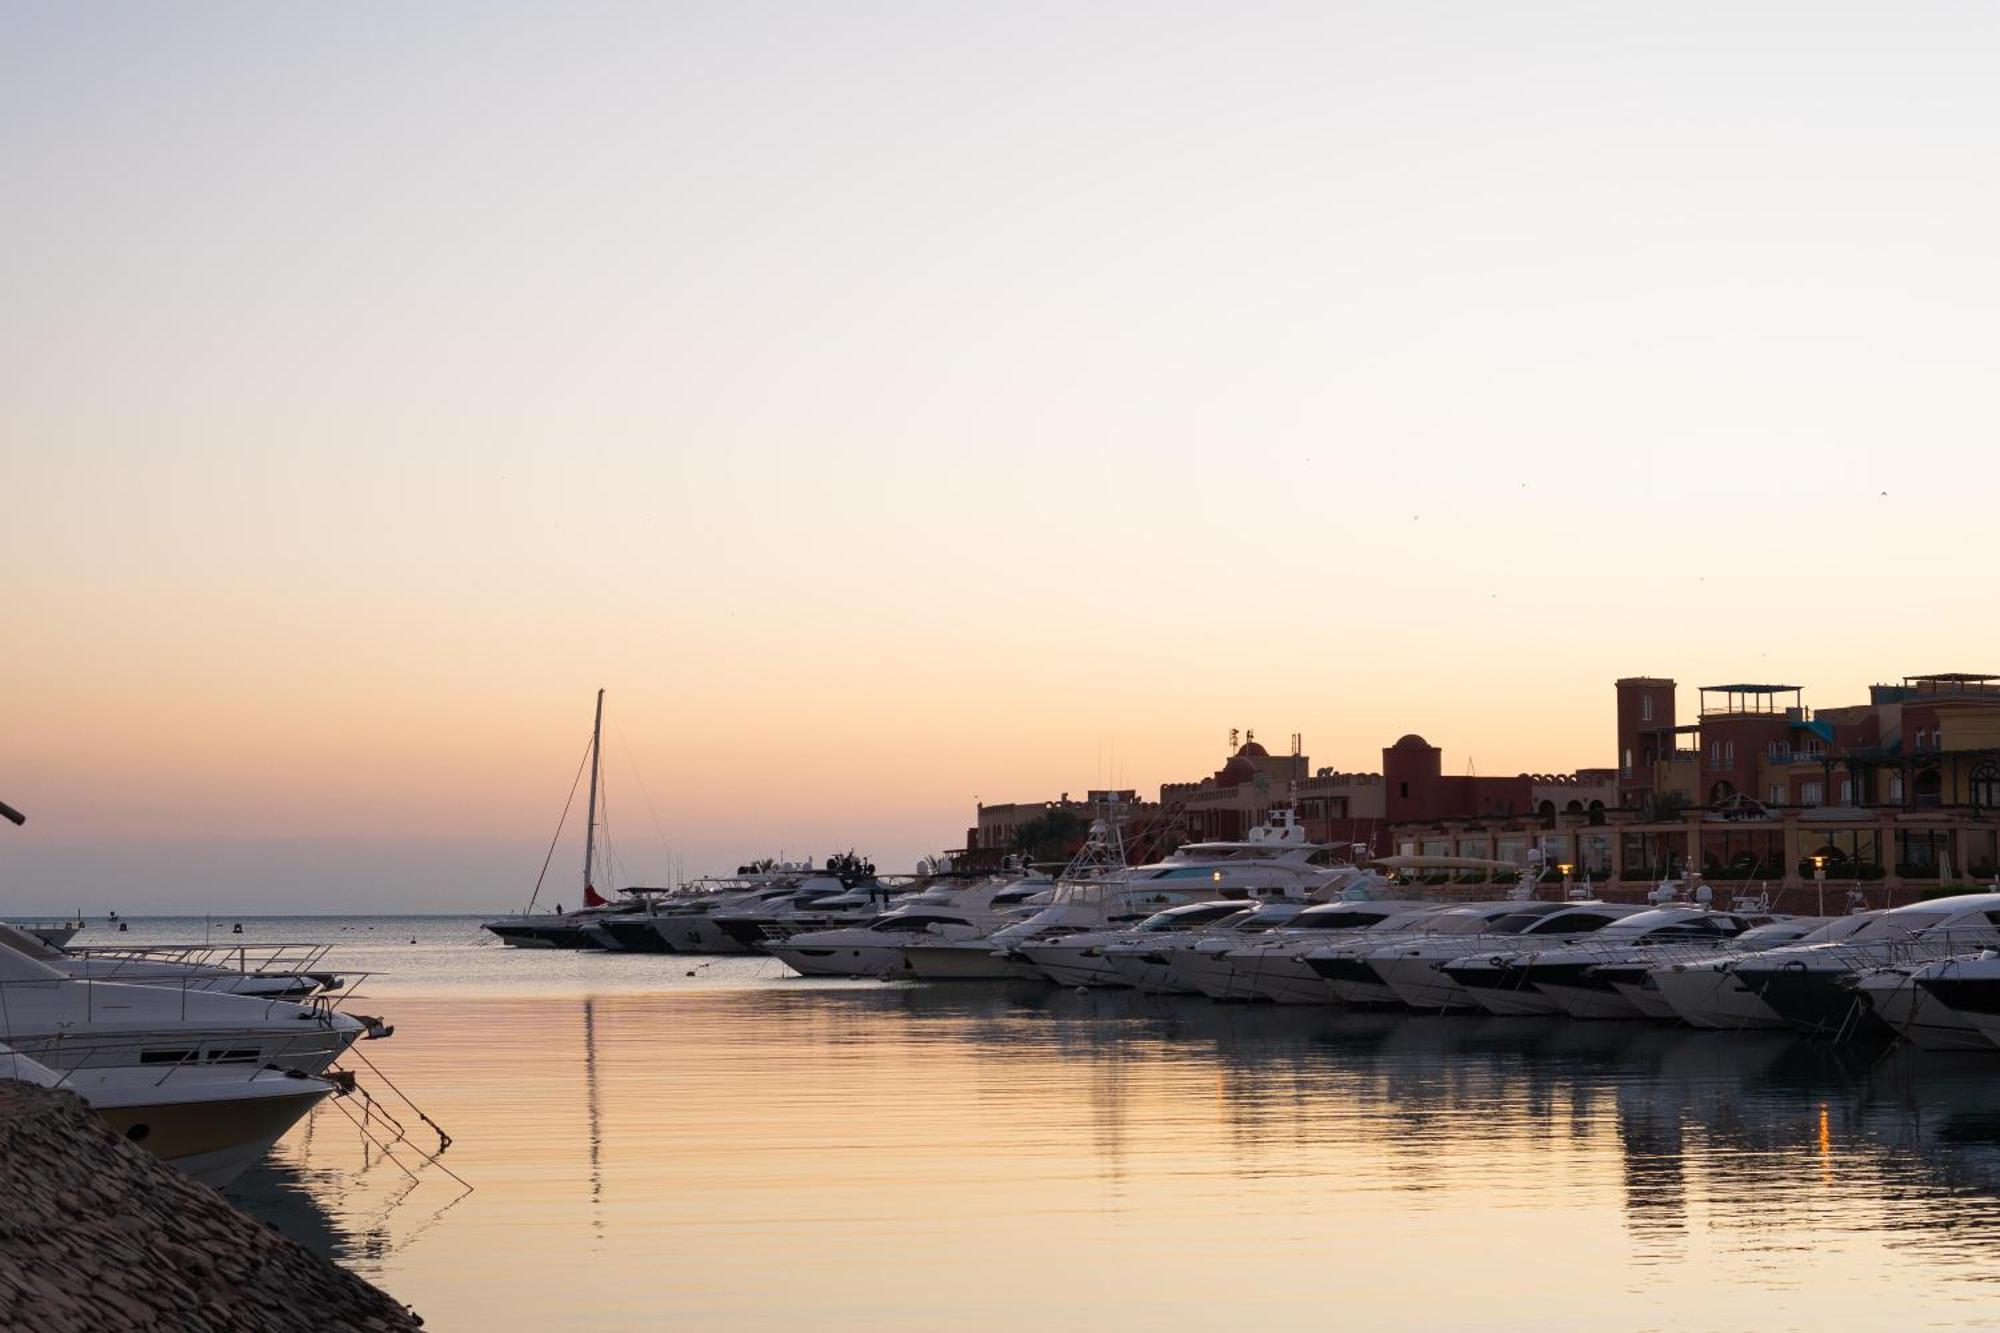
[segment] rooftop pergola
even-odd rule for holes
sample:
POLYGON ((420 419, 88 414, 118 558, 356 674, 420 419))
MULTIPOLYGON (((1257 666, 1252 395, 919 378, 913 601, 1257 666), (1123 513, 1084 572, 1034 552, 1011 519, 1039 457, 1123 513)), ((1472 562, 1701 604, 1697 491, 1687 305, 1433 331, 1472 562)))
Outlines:
POLYGON ((1699 687, 1701 715, 1781 715, 1794 708, 1803 709, 1802 687, 1786 684, 1735 683, 1699 687), (1710 700, 1711 695, 1719 696, 1713 704, 1710 700))

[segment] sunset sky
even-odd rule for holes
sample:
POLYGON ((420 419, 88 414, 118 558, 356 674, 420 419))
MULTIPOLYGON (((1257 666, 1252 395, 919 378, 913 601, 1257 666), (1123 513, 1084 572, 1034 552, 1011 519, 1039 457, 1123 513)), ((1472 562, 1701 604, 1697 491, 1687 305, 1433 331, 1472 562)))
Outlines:
MULTIPOLYGON (((1819 706, 1861 700, 1869 682, 1940 669, 1997 671, 1994 366, 2000 363, 2000 10, 1989 3, 1437 3, 1199 4, 103 5, 65 1, 0 10, 5 578, 0 791, 30 822, 0 829, 0 911, 499 909, 525 900, 587 738, 592 691, 608 689, 606 759, 616 850, 635 881, 852 846, 893 867, 961 840, 975 804, 1194 778, 1219 766, 1229 727, 1304 737, 1314 765, 1376 769, 1381 745, 1416 730, 1483 774, 1610 765, 1614 676, 1796 681, 1819 706)), ((567 850, 551 882, 575 899, 567 850)))

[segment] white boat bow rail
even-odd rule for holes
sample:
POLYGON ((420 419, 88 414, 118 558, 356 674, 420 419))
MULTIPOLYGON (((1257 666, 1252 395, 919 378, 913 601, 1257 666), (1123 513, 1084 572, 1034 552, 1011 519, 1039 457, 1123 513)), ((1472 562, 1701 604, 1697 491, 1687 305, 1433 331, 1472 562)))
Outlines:
MULTIPOLYGON (((117 963, 169 964, 219 969, 245 976, 324 976, 333 978, 332 990, 342 983, 339 975, 322 964, 335 945, 301 942, 167 944, 147 945, 134 944, 70 947, 61 951, 70 958, 117 963)), ((99 980, 122 980, 115 968, 101 972, 99 980)))

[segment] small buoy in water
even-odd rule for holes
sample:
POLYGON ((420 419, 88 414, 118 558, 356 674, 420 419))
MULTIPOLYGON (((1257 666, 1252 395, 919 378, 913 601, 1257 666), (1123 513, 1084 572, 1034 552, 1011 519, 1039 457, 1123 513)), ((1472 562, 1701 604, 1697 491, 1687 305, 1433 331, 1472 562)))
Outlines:
POLYGON ((238 922, 234 924, 232 931, 233 934, 242 934, 243 931, 242 923, 238 922))
POLYGON ((416 937, 411 937, 410 943, 414 945, 418 942, 416 937))
POLYGON ((691 969, 686 972, 685 976, 691 977, 696 976, 695 970, 691 969))
POLYGON ((117 929, 121 932, 126 932, 129 928, 127 923, 120 921, 117 929))

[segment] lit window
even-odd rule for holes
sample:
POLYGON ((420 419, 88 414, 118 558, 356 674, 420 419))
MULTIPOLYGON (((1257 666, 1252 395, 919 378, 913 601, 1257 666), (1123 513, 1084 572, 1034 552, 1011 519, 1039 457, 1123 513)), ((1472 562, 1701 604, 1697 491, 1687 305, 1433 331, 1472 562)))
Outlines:
POLYGON ((1651 722, 1654 717, 1653 697, 1649 695, 1641 695, 1641 720, 1645 722, 1651 722))

